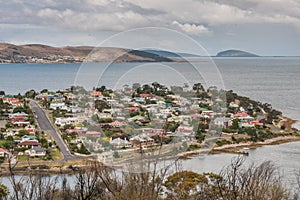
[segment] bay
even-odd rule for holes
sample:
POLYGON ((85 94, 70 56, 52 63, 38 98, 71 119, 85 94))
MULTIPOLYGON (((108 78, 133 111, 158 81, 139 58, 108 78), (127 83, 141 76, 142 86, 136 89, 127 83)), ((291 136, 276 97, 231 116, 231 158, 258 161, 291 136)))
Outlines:
MULTIPOLYGON (((291 58, 218 58, 213 60, 207 59, 202 59, 198 62, 184 63, 95 63, 90 65, 82 64, 0 64, 0 89, 12 94, 23 93, 31 89, 39 91, 45 88, 56 91, 81 82, 85 83, 89 86, 106 85, 109 87, 121 87, 126 83, 131 84, 135 82, 145 83, 155 81, 168 85, 182 85, 186 82, 190 82, 190 86, 194 82, 201 82, 207 87, 209 82, 216 83, 224 83, 223 87, 228 90, 232 90, 237 93, 251 98, 263 102, 271 103, 274 108, 283 111, 284 115, 300 121, 300 58, 295 57, 291 58), (219 82, 213 82, 212 78, 219 79, 219 82), (193 68, 194 64, 198 71, 193 68)), ((250 156, 246 158, 246 163, 254 162, 259 163, 265 160, 272 160, 280 169, 283 172, 285 181, 295 185, 295 172, 299 170, 300 158, 299 142, 271 146, 265 146, 251 151, 250 156)), ((194 156, 191 160, 183 161, 183 168, 194 170, 198 172, 209 171, 219 172, 222 168, 230 163, 231 159, 237 156, 230 154, 219 154, 215 155, 208 155, 203 159, 194 156)), ((298 123, 295 128, 300 128, 298 123)))

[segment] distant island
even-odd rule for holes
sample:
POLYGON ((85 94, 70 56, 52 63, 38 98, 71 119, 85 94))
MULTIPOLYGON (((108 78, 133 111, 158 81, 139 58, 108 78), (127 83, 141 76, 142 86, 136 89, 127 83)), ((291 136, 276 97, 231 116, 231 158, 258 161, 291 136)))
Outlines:
POLYGON ((232 50, 227 50, 220 52, 215 56, 217 57, 259 57, 258 55, 244 51, 239 50, 235 50, 231 49, 232 50))
POLYGON ((104 47, 82 46, 74 46, 54 47, 46 45, 38 44, 17 45, 5 43, 0 43, 0 63, 67 63, 80 63, 85 61, 92 62, 170 62, 179 61, 178 59, 166 57, 149 52, 144 51, 121 48, 111 47, 104 47))

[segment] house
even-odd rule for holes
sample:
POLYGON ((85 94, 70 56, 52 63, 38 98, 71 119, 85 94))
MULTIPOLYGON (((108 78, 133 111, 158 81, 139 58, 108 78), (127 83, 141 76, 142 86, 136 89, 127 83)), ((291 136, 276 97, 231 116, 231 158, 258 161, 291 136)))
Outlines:
POLYGON ((55 123, 56 125, 61 126, 69 125, 77 123, 82 123, 84 120, 81 118, 73 117, 69 117, 67 118, 56 118, 55 123))
POLYGON ((253 124, 259 126, 263 126, 264 124, 258 121, 251 121, 250 124, 253 124))
POLYGON ((89 136, 93 136, 100 137, 101 135, 101 133, 97 131, 88 131, 83 135, 89 136))
POLYGON ((41 145, 42 144, 35 140, 24 140, 26 141, 21 141, 18 145, 18 147, 22 148, 23 147, 30 148, 34 146, 40 147, 41 145))
POLYGON ((236 112, 238 113, 234 114, 234 117, 249 117, 250 115, 248 113, 244 112, 236 112))
POLYGON ((26 135, 22 136, 21 142, 28 141, 37 141, 38 143, 36 136, 32 135, 26 135))
POLYGON ((102 92, 98 91, 92 91, 90 94, 91 96, 96 97, 102 96, 102 92))
POLYGON ((140 97, 144 98, 148 98, 151 97, 151 94, 143 93, 139 95, 141 96, 140 97))
POLYGON ((24 129, 30 133, 30 134, 34 134, 35 132, 35 127, 33 125, 29 125, 24 128, 24 129))
POLYGON ((254 124, 246 123, 239 123, 239 127, 242 128, 253 128, 256 126, 254 124))
POLYGON ((19 112, 15 113, 9 114, 9 118, 11 119, 16 118, 22 118, 27 119, 28 118, 28 114, 27 114, 23 112, 19 112))
POLYGON ((137 135, 131 138, 130 137, 130 141, 132 145, 132 146, 141 147, 149 147, 154 145, 154 139, 153 139, 145 134, 139 134, 141 135, 137 135))
POLYGON ((3 158, 7 158, 12 156, 11 153, 6 150, 2 148, 0 148, 0 157, 3 158))
POLYGON ((218 118, 214 119, 214 121, 213 121, 215 125, 218 125, 223 127, 226 128, 230 125, 231 118, 223 117, 216 117, 218 118))
POLYGON ((128 148, 132 146, 132 145, 126 138, 124 139, 118 138, 112 139, 111 137, 110 143, 113 147, 117 149, 124 148, 128 148))
POLYGON ((177 132, 179 133, 183 133, 187 135, 189 135, 193 133, 193 127, 191 126, 185 126, 181 125, 177 128, 177 132))
POLYGON ((13 108, 19 107, 23 107, 24 104, 21 102, 13 102, 10 104, 14 107, 13 108))
POLYGON ((14 103, 19 102, 19 99, 18 98, 10 97, 5 97, 1 99, 4 101, 2 102, 11 104, 14 103))
POLYGON ((99 119, 105 119, 112 118, 112 114, 111 113, 107 113, 101 112, 103 113, 97 113, 99 119))
POLYGON ((49 108, 54 110, 59 109, 64 110, 68 110, 68 107, 64 104, 66 103, 61 102, 63 103, 57 102, 53 103, 51 103, 49 107, 49 108))
POLYGON ((124 125, 122 122, 116 121, 114 121, 108 124, 111 126, 114 127, 120 127, 124 125))
POLYGON ((31 157, 42 157, 46 156, 46 151, 45 149, 38 146, 32 146, 31 149, 29 149, 25 151, 25 155, 27 155, 31 157))

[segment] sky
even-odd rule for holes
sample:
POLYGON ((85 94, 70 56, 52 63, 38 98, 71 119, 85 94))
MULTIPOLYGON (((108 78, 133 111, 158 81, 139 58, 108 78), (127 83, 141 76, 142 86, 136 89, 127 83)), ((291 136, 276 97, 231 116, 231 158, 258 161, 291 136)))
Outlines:
MULTIPOLYGON (((220 51, 230 49, 239 49, 266 56, 281 55, 300 56, 300 0, 62 0, 1 0, 0 15, 0 42, 18 44, 39 43, 56 46, 79 45, 88 45, 97 46, 112 35, 138 28, 151 27, 159 27, 176 31, 185 35, 203 46, 210 56, 220 51)), ((163 40, 159 35, 155 37, 157 41, 163 40)), ((184 46, 183 41, 179 44, 184 46)))

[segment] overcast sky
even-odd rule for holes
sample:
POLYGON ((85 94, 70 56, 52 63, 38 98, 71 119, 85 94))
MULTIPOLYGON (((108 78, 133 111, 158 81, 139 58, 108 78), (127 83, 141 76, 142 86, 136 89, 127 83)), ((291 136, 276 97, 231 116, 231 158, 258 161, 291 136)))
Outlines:
POLYGON ((211 55, 215 55, 218 51, 229 49, 239 49, 263 55, 300 55, 300 0, 192 0, 62 0, 8 0, 1 0, 0 15, 0 42, 5 42, 17 44, 34 43, 40 43, 57 46, 74 45, 97 45, 108 37, 114 34, 136 28, 149 27, 162 27, 179 31, 191 37, 202 45, 211 55))

